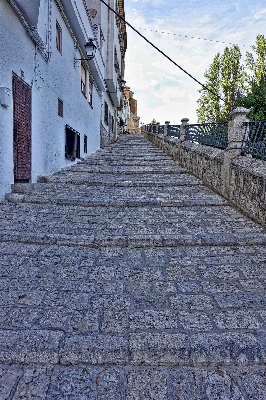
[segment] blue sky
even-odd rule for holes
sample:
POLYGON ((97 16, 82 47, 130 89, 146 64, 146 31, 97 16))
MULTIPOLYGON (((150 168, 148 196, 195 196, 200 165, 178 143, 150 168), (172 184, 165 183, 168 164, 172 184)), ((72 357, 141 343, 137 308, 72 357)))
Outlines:
MULTIPOLYGON (((217 52, 222 52, 229 42, 239 44, 244 59, 246 51, 251 51, 250 46, 254 44, 257 33, 266 35, 266 2, 259 0, 235 0, 212 1, 202 0, 125 0, 126 18, 130 23, 192 75, 204 83, 204 72, 209 66, 217 52), (196 39, 197 38, 217 40, 226 44, 196 39), (195 37, 195 39, 188 39, 183 36, 195 37)), ((173 124, 178 124, 183 117, 188 117, 191 123, 196 122, 196 113, 199 85, 192 80, 150 46, 128 27, 128 48, 126 56, 126 80, 138 101, 138 113, 143 123, 149 123, 153 118, 162 123, 169 119, 173 124)))

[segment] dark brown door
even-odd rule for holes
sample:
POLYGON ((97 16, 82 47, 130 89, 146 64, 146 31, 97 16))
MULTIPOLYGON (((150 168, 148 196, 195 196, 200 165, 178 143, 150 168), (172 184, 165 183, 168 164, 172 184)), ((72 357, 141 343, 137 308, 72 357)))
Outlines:
POLYGON ((13 74, 13 140, 14 162, 14 181, 29 181, 31 178, 31 88, 20 79, 13 74))

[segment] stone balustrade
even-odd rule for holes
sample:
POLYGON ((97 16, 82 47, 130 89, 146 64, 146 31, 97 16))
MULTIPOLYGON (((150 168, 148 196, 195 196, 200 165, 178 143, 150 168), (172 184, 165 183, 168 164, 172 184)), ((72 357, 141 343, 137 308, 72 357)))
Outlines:
POLYGON ((191 142, 186 140, 186 129, 189 120, 186 118, 182 119, 180 127, 180 138, 167 136, 168 129, 170 125, 169 121, 165 122, 164 129, 164 134, 156 134, 154 131, 148 132, 147 126, 142 126, 142 134, 152 142, 168 154, 182 166, 199 178, 207 185, 226 198, 234 206, 240 210, 246 215, 266 227, 266 161, 241 155, 241 149, 243 140, 245 133, 244 123, 248 121, 247 116, 249 110, 242 108, 237 108, 231 113, 232 119, 228 125, 228 145, 226 149, 222 149, 191 142))

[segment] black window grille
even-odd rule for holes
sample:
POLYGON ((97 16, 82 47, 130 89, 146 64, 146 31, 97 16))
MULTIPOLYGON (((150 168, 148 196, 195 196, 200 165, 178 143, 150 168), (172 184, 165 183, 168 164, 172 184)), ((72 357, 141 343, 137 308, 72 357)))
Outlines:
POLYGON ((58 115, 61 117, 63 117, 63 102, 62 100, 58 98, 58 115))
POLYGON ((108 114, 109 116, 108 109, 108 105, 106 101, 105 100, 104 109, 104 122, 107 126, 108 124, 108 114))
POLYGON ((84 153, 87 154, 87 135, 84 135, 84 153))
POLYGON ((80 134, 72 128, 70 126, 66 125, 66 133, 65 152, 65 157, 73 161, 77 158, 80 158, 80 134))

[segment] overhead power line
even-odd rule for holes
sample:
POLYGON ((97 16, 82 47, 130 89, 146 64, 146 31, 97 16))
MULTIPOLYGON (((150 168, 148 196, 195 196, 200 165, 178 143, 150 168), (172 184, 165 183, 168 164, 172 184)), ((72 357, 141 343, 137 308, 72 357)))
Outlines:
POLYGON ((156 46, 143 35, 135 28, 128 22, 118 13, 103 0, 99 0, 118 17, 127 25, 141 37, 154 48, 172 63, 176 66, 183 72, 187 75, 206 90, 214 95, 219 99, 225 103, 227 104, 227 101, 203 84, 178 64, 166 54, 156 46))
POLYGON ((173 35, 173 36, 185 38, 190 39, 195 39, 210 42, 215 43, 219 43, 232 45, 235 44, 235 45, 245 47, 245 44, 239 45, 234 43, 222 41, 219 41, 214 39, 210 39, 202 38, 195 36, 183 35, 170 32, 161 31, 145 28, 137 28, 140 30, 144 30, 153 32, 161 34, 173 35))

